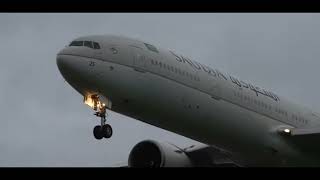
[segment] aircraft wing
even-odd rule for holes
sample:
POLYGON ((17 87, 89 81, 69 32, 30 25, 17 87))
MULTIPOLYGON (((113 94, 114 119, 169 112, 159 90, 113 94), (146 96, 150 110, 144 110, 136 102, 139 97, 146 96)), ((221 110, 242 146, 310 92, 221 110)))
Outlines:
POLYGON ((233 161, 232 158, 232 153, 228 152, 223 149, 213 146, 203 145, 199 145, 195 146, 193 145, 191 146, 182 150, 199 166, 208 166, 229 167, 240 167, 240 165, 233 161))
POLYGON ((304 151, 319 153, 320 151, 320 141, 320 127, 315 127, 311 128, 298 128, 286 129, 282 129, 278 132, 286 138, 286 140, 304 151))

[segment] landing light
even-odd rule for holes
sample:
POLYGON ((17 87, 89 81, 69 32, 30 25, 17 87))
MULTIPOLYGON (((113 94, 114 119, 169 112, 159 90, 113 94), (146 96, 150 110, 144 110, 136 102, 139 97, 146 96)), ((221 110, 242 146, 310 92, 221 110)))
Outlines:
POLYGON ((286 133, 290 133, 292 131, 289 129, 284 129, 285 134, 286 133))
POLYGON ((86 95, 88 96, 84 96, 84 103, 90 107, 93 108, 96 106, 99 108, 100 106, 100 101, 98 101, 95 99, 90 96, 92 95, 86 95))
POLYGON ((94 106, 94 102, 92 98, 88 97, 86 97, 84 101, 84 103, 88 105, 89 107, 93 108, 94 106))
POLYGON ((87 105, 95 110, 98 108, 98 109, 106 107, 109 109, 111 109, 112 105, 111 101, 109 99, 105 99, 105 100, 106 101, 101 101, 104 100, 104 99, 100 100, 99 97, 90 95, 85 95, 84 98, 83 102, 87 105))

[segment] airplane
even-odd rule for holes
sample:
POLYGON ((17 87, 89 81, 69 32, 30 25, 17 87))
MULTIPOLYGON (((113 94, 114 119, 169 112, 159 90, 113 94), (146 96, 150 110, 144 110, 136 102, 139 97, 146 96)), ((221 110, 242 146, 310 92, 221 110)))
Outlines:
POLYGON ((318 142, 320 135, 320 114, 290 101, 267 89, 258 86, 229 74, 203 64, 170 50, 163 49, 144 41, 119 35, 89 35, 76 38, 57 54, 56 61, 59 70, 65 80, 78 92, 83 96, 83 102, 94 110, 96 116, 100 117, 100 124, 93 128, 93 134, 96 139, 110 138, 113 131, 111 125, 107 124, 106 115, 106 110, 116 112, 159 128, 164 129, 204 144, 182 148, 170 143, 158 142, 154 140, 144 140, 135 145, 129 154, 128 167, 273 167, 320 166, 320 146, 318 142))

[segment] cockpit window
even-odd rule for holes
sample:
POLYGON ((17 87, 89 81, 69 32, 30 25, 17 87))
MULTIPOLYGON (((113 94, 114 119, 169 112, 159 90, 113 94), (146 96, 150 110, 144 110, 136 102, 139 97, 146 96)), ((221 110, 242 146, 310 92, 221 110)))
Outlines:
POLYGON ((96 49, 100 49, 100 47, 99 43, 95 42, 93 42, 93 48, 96 49))
POLYGON ((83 41, 72 41, 69 46, 83 46, 83 41))
POLYGON ((147 48, 151 51, 158 53, 158 51, 155 46, 154 46, 150 44, 144 43, 147 48))
POLYGON ((84 46, 95 49, 101 49, 99 43, 90 41, 72 41, 69 46, 84 46))
POLYGON ((84 41, 84 46, 91 48, 93 48, 92 41, 84 41))

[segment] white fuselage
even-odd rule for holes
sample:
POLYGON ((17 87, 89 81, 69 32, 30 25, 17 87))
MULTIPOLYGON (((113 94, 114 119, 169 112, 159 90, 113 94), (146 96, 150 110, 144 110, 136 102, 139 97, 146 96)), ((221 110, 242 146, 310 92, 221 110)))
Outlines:
POLYGON ((319 118, 309 110, 291 103, 274 93, 219 71, 191 60, 176 53, 153 47, 140 41, 116 36, 88 36, 75 39, 79 41, 92 40, 100 43, 102 48, 98 50, 85 47, 68 47, 59 52, 57 59, 58 66, 65 79, 82 95, 98 93, 103 95, 112 101, 112 110, 144 122, 179 134, 209 145, 214 145, 230 151, 233 155, 235 160, 246 166, 300 166, 320 163, 319 157, 312 157, 302 152, 282 139, 275 131, 280 127, 307 127, 319 125, 319 118))

